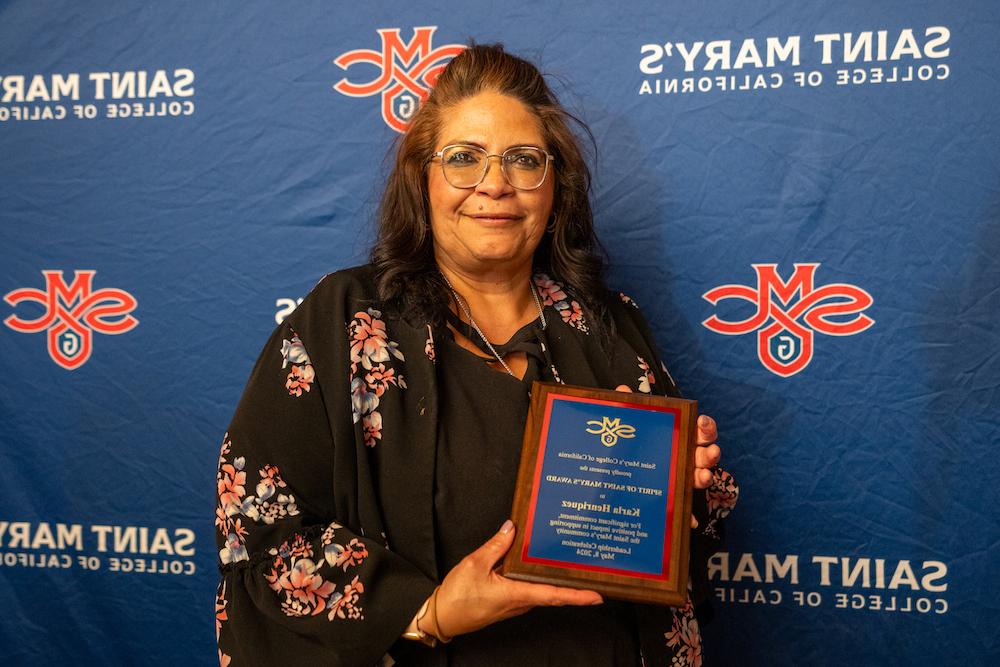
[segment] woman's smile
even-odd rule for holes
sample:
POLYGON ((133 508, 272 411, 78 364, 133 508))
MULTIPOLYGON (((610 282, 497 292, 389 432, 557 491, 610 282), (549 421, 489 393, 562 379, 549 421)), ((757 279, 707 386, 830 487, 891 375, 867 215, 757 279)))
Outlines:
POLYGON ((505 225, 520 220, 523 216, 512 213, 505 213, 501 212, 493 213, 481 213, 468 213, 464 214, 466 217, 471 218, 480 223, 488 225, 505 225))

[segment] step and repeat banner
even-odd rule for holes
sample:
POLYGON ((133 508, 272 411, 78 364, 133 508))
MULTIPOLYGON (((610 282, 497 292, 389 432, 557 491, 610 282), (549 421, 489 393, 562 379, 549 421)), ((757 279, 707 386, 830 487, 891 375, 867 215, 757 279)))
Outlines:
POLYGON ((541 65, 564 102, 593 129, 596 222, 611 259, 610 283, 638 301, 679 384, 719 423, 725 463, 743 488, 740 504, 728 520, 725 549, 709 563, 717 619, 705 629, 708 664, 990 665, 998 657, 1000 529, 995 508, 1000 370, 1000 70, 996 49, 1000 15, 996 2, 735 2, 534 3, 442 2, 435 3, 81 2, 13 0, 0 5, 0 221, 0 651, 7 664, 213 664, 216 622, 215 478, 220 442, 255 358, 269 333, 326 272, 363 262, 373 237, 372 221, 393 145, 442 65, 470 40, 500 43, 541 65))

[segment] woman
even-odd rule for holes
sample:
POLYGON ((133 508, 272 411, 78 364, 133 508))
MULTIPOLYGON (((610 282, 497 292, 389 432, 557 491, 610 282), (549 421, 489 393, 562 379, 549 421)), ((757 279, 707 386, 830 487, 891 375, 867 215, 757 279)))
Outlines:
MULTIPOLYGON (((535 67, 495 46, 472 46, 451 62, 402 139, 381 207, 379 234, 370 265, 328 275, 274 333, 254 369, 221 450, 217 523, 223 577, 215 606, 222 664, 292 663, 461 665, 560 664, 665 664, 701 663, 694 604, 675 610, 604 601, 594 592, 511 581, 492 570, 513 541, 510 507, 532 380, 672 394, 678 391, 658 359, 645 323, 631 299, 605 291, 588 198, 589 174, 564 113, 535 67)), ((719 457, 714 421, 700 418, 696 486, 711 492, 696 499, 699 528, 692 543, 694 598, 704 597, 705 560, 718 538, 719 522, 735 501, 735 484, 715 466, 719 457)))

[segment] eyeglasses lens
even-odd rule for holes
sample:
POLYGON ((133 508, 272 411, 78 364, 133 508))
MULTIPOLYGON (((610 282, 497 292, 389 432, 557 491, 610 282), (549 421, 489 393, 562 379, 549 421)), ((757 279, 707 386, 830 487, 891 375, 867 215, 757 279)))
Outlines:
MULTIPOLYGON (((488 168, 489 156, 485 150, 474 146, 449 146, 442 155, 442 169, 447 180, 453 187, 464 188, 474 187, 482 181, 488 168)), ((540 186, 546 174, 546 154, 539 149, 531 147, 515 147, 506 151, 500 156, 502 172, 512 187, 519 189, 534 189, 540 186)))

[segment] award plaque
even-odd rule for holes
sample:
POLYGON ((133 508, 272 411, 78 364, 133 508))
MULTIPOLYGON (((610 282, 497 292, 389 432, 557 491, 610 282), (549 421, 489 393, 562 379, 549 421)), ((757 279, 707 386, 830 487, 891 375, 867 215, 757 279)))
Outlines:
POLYGON ((531 408, 526 426, 512 514, 517 530, 515 541, 503 562, 499 573, 514 579, 594 590, 609 598, 675 606, 684 606, 687 596, 688 559, 697 405, 695 401, 537 382, 533 383, 531 408))

